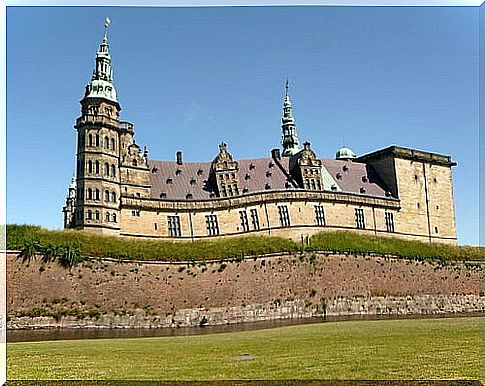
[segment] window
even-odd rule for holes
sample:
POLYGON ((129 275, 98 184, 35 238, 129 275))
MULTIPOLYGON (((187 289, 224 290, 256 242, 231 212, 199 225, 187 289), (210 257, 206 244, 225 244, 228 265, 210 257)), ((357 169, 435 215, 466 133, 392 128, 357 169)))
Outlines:
POLYGON ((100 198, 100 193, 99 189, 96 189, 95 192, 94 198, 95 200, 99 200, 100 198))
POLYGON ((364 210, 360 208, 356 208, 355 211, 355 215, 356 227, 359 229, 365 229, 365 223, 364 210))
POLYGON ((92 173, 93 169, 92 161, 90 159, 88 162, 88 173, 92 173))
MULTIPOLYGON (((168 216, 168 232, 170 237, 181 237, 181 230, 180 217, 178 216, 168 216)), ((155 225, 155 230, 156 228, 156 223, 155 225)))
POLYGON ((116 168, 114 164, 112 164, 111 167, 111 175, 112 177, 116 177, 116 168))
POLYGON ((281 226, 284 227, 290 226, 290 220, 289 216, 288 207, 286 206, 278 206, 279 215, 280 223, 281 226))
POLYGON ((88 143, 91 148, 93 145, 93 138, 91 134, 89 134, 88 139, 88 143))
POLYGON ((105 135, 104 141, 104 145, 105 149, 109 149, 109 138, 106 136, 105 135))
POLYGON ((326 225, 325 220, 324 207, 320 205, 316 205, 315 207, 315 211, 316 223, 318 226, 324 226, 326 225))
POLYGON ((114 138, 111 138, 111 149, 114 150, 115 150, 115 142, 114 138))
POLYGON ((93 194, 92 194, 93 192, 91 188, 88 188, 87 191, 87 199, 91 200, 93 198, 93 194))
POLYGON ((259 220, 258 216, 257 209, 251 209, 250 212, 251 216, 251 220, 252 226, 254 230, 258 230, 260 229, 259 220))
POLYGON ((108 211, 105 216, 106 221, 109 222, 111 218, 110 215, 110 214, 108 211))
POLYGON ((104 171, 106 176, 109 176, 110 174, 110 168, 108 163, 105 163, 104 168, 105 170, 104 171))
POLYGON ((104 196, 105 201, 108 201, 109 203, 110 199, 110 192, 107 190, 105 190, 105 198, 104 196))
POLYGON ((241 227, 243 232, 248 232, 249 230, 248 218, 247 213, 245 210, 240 210, 242 211, 239 211, 241 227))
POLYGON ((112 216, 112 221, 116 223, 117 219, 116 213, 113 213, 112 216))
POLYGON ((100 212, 98 211, 95 212, 95 217, 96 221, 99 221, 100 219, 100 212))
POLYGON ((115 192, 111 192, 111 200, 112 202, 116 202, 116 194, 115 192))
POLYGON ((93 219, 92 212, 93 211, 89 210, 87 212, 87 220, 91 220, 93 219))
POLYGON ((140 210, 132 210, 132 216, 139 217, 140 217, 140 210))
POLYGON ((394 232, 394 224, 393 213, 391 212, 385 212, 385 220, 386 228, 387 232, 394 232))
POLYGON ((218 225, 217 216, 215 215, 207 215, 205 216, 206 220, 207 231, 209 236, 218 235, 219 233, 219 229, 218 225))
POLYGON ((96 135, 95 138, 95 146, 98 147, 99 147, 99 135, 96 135))
POLYGON ((95 173, 98 174, 99 174, 100 170, 100 165, 99 161, 96 161, 95 164, 95 173))

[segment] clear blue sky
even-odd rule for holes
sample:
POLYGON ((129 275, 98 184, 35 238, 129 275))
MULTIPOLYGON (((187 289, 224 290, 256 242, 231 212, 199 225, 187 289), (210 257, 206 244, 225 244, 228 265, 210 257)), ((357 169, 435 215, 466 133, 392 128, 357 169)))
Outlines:
POLYGON ((225 141, 236 158, 267 157, 271 149, 279 146, 284 81, 289 78, 294 109, 300 140, 309 140, 319 156, 332 158, 343 141, 359 155, 394 144, 450 155, 459 164, 454 170, 455 200, 459 243, 478 244, 478 59, 479 9, 474 7, 252 7, 174 8, 100 7, 9 7, 7 11, 7 222, 39 224, 49 228, 62 228, 62 209, 68 184, 74 170, 76 137, 73 125, 80 112, 79 102, 94 67, 94 57, 102 36, 104 17, 112 18, 109 35, 115 80, 123 119, 135 123, 137 144, 147 145, 152 159, 174 159, 176 150, 182 150, 187 161, 214 159, 220 141, 225 141))

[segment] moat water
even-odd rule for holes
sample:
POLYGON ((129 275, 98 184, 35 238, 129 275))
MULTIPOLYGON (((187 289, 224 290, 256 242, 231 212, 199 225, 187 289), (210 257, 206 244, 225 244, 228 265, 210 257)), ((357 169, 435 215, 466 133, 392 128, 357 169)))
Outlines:
POLYGON ((475 317, 484 316, 480 313, 471 313, 449 314, 444 314, 422 315, 369 315, 335 316, 289 319, 273 320, 199 327, 161 328, 125 328, 121 329, 99 328, 72 329, 66 328, 36 329, 30 330, 7 330, 7 343, 18 342, 49 341, 56 340, 102 339, 136 338, 202 335, 267 329, 288 326, 321 323, 366 320, 418 319, 433 318, 468 317, 472 316, 475 317))

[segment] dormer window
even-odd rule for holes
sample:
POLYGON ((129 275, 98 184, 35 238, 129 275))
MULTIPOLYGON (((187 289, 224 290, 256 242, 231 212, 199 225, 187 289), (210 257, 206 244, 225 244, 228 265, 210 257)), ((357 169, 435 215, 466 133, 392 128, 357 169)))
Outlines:
POLYGON ((347 172, 349 169, 347 165, 344 165, 342 169, 343 169, 343 171, 347 172))
POLYGON ((336 174, 336 178, 340 180, 341 178, 342 180, 342 175, 340 172, 336 174))
POLYGON ((193 177, 190 181, 191 186, 192 185, 195 185, 196 183, 196 181, 193 177))
POLYGON ((366 176, 362 176, 362 182, 364 182, 364 183, 368 181, 368 178, 366 176))
POLYGON ((160 198, 162 198, 162 199, 167 197, 167 194, 165 192, 161 192, 160 194, 160 198))
POLYGON ((186 195, 186 199, 193 199, 193 197, 192 193, 189 193, 186 195))
POLYGON ((173 184, 173 179, 171 178, 167 178, 166 181, 167 184, 173 184))
POLYGON ((254 170, 255 169, 255 165, 251 163, 249 166, 249 170, 254 170))
POLYGON ((203 174, 203 170, 202 169, 198 169, 197 174, 199 176, 203 174))
POLYGON ((177 176, 181 174, 183 172, 179 169, 177 169, 175 173, 176 176, 177 174, 177 176))
POLYGON ((272 173, 269 171, 266 172, 266 177, 268 178, 272 176, 272 173))

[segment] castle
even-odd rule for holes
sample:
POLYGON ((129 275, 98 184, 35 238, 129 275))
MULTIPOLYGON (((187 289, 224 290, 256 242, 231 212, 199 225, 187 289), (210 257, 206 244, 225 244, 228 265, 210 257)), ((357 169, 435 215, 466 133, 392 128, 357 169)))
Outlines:
POLYGON ((77 131, 77 176, 71 181, 64 209, 64 227, 111 235, 174 240, 193 240, 247 234, 280 236, 302 241, 317 232, 328 230, 348 230, 373 235, 386 235, 430 242, 456 243, 456 232, 451 167, 456 165, 449 156, 394 146, 357 157, 350 149, 344 147, 337 151, 335 159, 322 159, 317 156, 308 142, 300 144, 293 115, 287 81, 282 120, 282 149, 272 149, 270 157, 241 160, 233 159, 226 144, 221 144, 212 162, 184 162, 182 152, 177 153, 174 161, 158 161, 149 159, 147 149, 143 150, 134 142, 134 124, 120 120, 120 109, 113 80, 106 23, 104 35, 96 56, 96 66, 81 103, 81 114, 74 126, 77 131))

